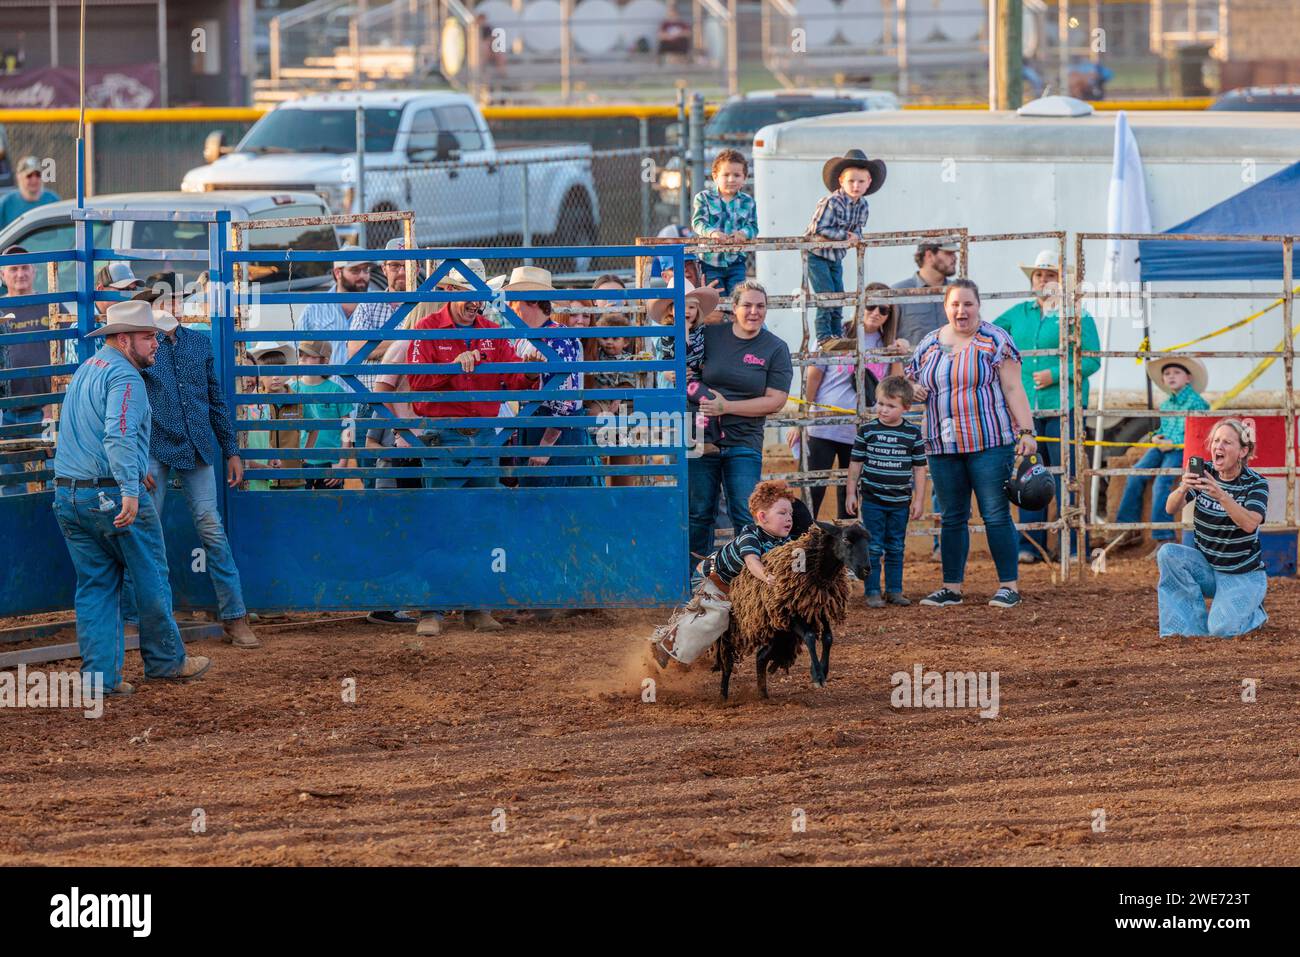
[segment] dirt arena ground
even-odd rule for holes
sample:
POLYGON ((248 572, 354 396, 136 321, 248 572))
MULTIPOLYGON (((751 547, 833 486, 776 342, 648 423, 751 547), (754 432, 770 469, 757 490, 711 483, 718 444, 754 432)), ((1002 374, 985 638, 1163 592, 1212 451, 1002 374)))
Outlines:
MULTIPOLYGON (((189 686, 143 685, 133 698, 110 701, 102 720, 85 720, 79 712, 13 711, 0 716, 0 864, 314 864, 1300 864, 1300 581, 1274 581, 1268 601, 1271 624, 1249 640, 1158 640, 1152 563, 1114 560, 1104 578, 1054 589, 1041 565, 1026 573, 1024 606, 1008 613, 986 607, 993 572, 986 561, 972 564, 967 605, 952 609, 854 609, 834 648, 829 688, 812 690, 803 669, 773 679, 771 700, 757 699, 751 661, 742 666, 726 704, 708 667, 658 675, 654 702, 642 702, 641 680, 655 673, 641 639, 664 614, 648 611, 598 613, 542 624, 513 624, 500 636, 475 635, 454 624, 437 640, 356 620, 294 629, 265 629, 265 649, 246 653, 209 640, 195 649, 216 659, 208 677, 189 686), (927 670, 998 671, 999 716, 983 720, 972 710, 892 709, 890 675, 920 664, 927 670), (1257 680, 1257 702, 1242 702, 1242 680, 1257 680), (356 681, 356 704, 341 700, 346 678, 356 681)), ((909 564, 909 591, 917 597, 938 581, 937 565, 909 564)), ((131 653, 127 678, 139 679, 139 656, 131 653)))

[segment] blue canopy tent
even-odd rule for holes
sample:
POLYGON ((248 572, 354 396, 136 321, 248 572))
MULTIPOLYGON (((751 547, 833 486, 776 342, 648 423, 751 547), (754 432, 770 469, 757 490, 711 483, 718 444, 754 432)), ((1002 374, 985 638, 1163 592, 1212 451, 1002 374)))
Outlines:
MULTIPOLYGON (((1207 280, 1281 280, 1283 276, 1281 243, 1237 243, 1147 240, 1139 243, 1141 281, 1194 279, 1207 280)), ((1241 235, 1300 235, 1300 161, 1164 232, 1172 234, 1241 235)), ((1300 262, 1293 267, 1295 277, 1300 279, 1300 262)))

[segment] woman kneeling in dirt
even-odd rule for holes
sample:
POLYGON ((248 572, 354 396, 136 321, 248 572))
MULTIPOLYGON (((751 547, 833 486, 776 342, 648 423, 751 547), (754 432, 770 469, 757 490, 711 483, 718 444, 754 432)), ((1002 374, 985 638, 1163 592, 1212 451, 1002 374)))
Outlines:
POLYGON ((727 630, 731 608, 729 596, 732 581, 746 568, 757 578, 770 583, 771 579, 762 562, 762 555, 790 539, 793 523, 793 506, 797 493, 783 481, 771 480, 758 483, 748 500, 748 508, 756 520, 739 530, 734 539, 700 562, 698 570, 703 576, 689 603, 675 613, 668 624, 656 630, 652 638, 654 658, 661 668, 667 667, 670 658, 688 666, 727 630))
POLYGON ((1157 553, 1160 576, 1158 596, 1160 637, 1176 635, 1234 637, 1258 628, 1268 619, 1262 607, 1267 587, 1258 530, 1266 515, 1269 489, 1265 479, 1246 465, 1254 450, 1254 438, 1240 419, 1226 418, 1212 429, 1208 445, 1211 461, 1194 470, 1191 461, 1179 484, 1170 494, 1164 507, 1171 516, 1180 513, 1186 503, 1194 501, 1195 547, 1167 543, 1157 553), (1204 601, 1212 599, 1208 614, 1204 601))

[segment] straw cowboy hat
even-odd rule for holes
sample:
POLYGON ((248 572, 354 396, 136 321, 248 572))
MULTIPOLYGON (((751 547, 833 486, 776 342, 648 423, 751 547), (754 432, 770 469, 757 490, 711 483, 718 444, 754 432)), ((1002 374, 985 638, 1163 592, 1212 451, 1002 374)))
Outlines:
MULTIPOLYGON (((438 284, 469 291, 479 288, 471 282, 465 272, 459 267, 452 267, 438 284)), ((486 284, 486 274, 483 262, 479 259, 461 259, 460 263, 463 268, 473 274, 481 284, 486 284)), ((446 260, 435 263, 435 273, 446 260)))
POLYGON ((258 363, 271 354, 278 354, 283 358, 286 364, 290 364, 295 357, 292 348, 284 343, 272 342, 252 343, 247 350, 248 354, 258 363))
POLYGON ((1048 270, 1056 272, 1059 278, 1061 271, 1059 251, 1046 249, 1039 252, 1033 264, 1020 264, 1019 268, 1025 273, 1026 277, 1032 279, 1033 272, 1037 270, 1048 270))
MULTIPOLYGON (((685 297, 697 301, 701 316, 708 316, 717 308, 721 294, 716 288, 708 286, 696 287, 687 282, 686 287, 685 297)), ((667 310, 673 305, 673 298, 649 300, 647 311, 652 324, 660 325, 667 310)))
POLYGON ((846 168, 864 168, 870 173, 872 181, 865 194, 870 195, 881 189, 885 181, 887 172, 885 161, 869 159, 863 151, 856 149, 850 149, 841 157, 835 157, 826 161, 823 170, 823 180, 828 190, 833 192, 839 188, 839 177, 846 168))
POLYGON ((1191 375, 1191 386, 1199 394, 1203 394, 1208 385, 1208 372, 1206 366, 1198 359, 1191 357, 1170 356, 1147 360, 1147 375, 1158 388, 1165 392, 1169 391, 1162 379, 1162 372, 1165 367, 1172 365, 1184 368, 1191 375))
POLYGON ((511 271, 508 282, 501 288, 507 291, 556 291, 552 284, 552 275, 550 271, 540 267, 532 266, 520 266, 511 271))
POLYGON ((139 300, 130 300, 110 305, 106 311, 104 324, 88 334, 90 338, 121 333, 158 332, 161 327, 157 318, 168 314, 153 310, 149 303, 139 300))

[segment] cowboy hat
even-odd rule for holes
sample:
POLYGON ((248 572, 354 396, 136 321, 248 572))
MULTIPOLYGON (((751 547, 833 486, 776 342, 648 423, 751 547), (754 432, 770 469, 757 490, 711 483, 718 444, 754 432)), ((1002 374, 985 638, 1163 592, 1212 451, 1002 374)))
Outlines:
POLYGON ((270 354, 280 355, 286 364, 290 364, 292 357, 292 347, 280 342, 262 342, 249 345, 247 352, 255 361, 259 363, 270 354))
POLYGON ((179 326, 179 322, 172 313, 164 310, 154 310, 153 315, 156 324, 159 330, 165 333, 169 333, 175 330, 179 326))
POLYGON ((1048 249, 1044 249, 1039 252, 1032 264, 1020 264, 1019 266, 1028 278, 1032 279, 1033 272, 1039 270, 1048 270, 1056 272, 1060 277, 1061 269, 1059 251, 1048 249))
POLYGON ((839 187, 839 177, 846 168, 863 168, 869 172, 872 180, 865 194, 870 195, 878 191, 885 182, 887 170, 884 162, 880 160, 871 160, 860 149, 850 149, 841 157, 834 157, 826 161, 823 170, 823 181, 829 191, 836 191, 839 187))
POLYGON ((328 359, 332 356, 331 344, 326 342, 317 340, 307 340, 298 343, 298 352, 317 358, 328 359))
MULTIPOLYGON (((686 299, 693 299, 697 302, 701 316, 706 316, 712 313, 717 307, 720 297, 720 293, 716 288, 709 286, 696 287, 687 282, 685 295, 686 299)), ((651 324, 661 324, 664 315, 674 302, 672 298, 650 299, 647 310, 651 324)))
POLYGON ((105 312, 105 323, 87 335, 93 337, 112 335, 120 333, 157 332, 161 328, 157 320, 161 313, 152 309, 148 303, 140 300, 130 300, 111 304, 105 312))
MULTIPOLYGON (((461 259, 460 263, 462 268, 453 266, 439 282, 439 284, 465 290, 474 290, 480 287, 473 285, 463 269, 467 270, 475 276, 481 284, 486 284, 486 274, 483 262, 479 259, 461 259)), ((435 263, 435 274, 446 260, 435 263)))
POLYGON ((1208 372, 1206 366, 1198 359, 1192 357, 1174 356, 1169 356, 1147 360, 1147 375, 1158 388, 1165 392, 1169 391, 1163 381, 1162 372, 1164 368, 1171 365, 1183 367, 1191 376, 1191 387, 1199 394, 1203 393, 1208 385, 1208 372))
POLYGON ((532 266, 519 266, 511 271, 508 282, 501 288, 507 291, 556 291, 552 284, 552 275, 550 271, 540 267, 532 266))

